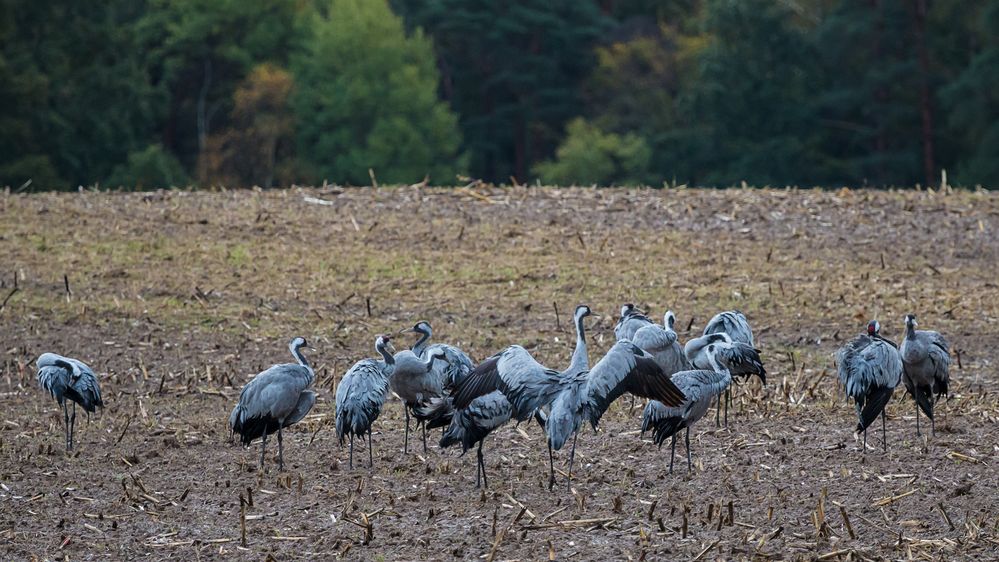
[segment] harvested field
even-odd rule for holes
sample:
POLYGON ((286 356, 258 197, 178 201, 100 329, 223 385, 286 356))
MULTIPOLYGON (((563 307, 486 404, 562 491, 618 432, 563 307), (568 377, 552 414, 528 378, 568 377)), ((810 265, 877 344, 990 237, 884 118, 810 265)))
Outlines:
POLYGON ((0 542, 4 559, 231 559, 487 560, 999 559, 999 430, 999 375, 999 195, 972 192, 744 190, 442 189, 380 189, 0 195, 0 348, 4 352, 0 384, 0 542), (623 398, 614 404, 596 434, 586 429, 579 438, 572 490, 548 491, 546 442, 535 424, 506 425, 485 441, 490 490, 475 490, 475 457, 437 449, 402 455, 403 406, 392 399, 375 425, 375 467, 349 469, 332 427, 334 385, 355 360, 373 355, 373 337, 429 320, 437 340, 457 344, 479 360, 512 343, 521 343, 547 365, 564 369, 572 350, 571 309, 583 301, 604 317, 590 324, 591 364, 610 346, 618 308, 630 300, 660 319, 667 307, 677 311, 680 340, 694 336, 717 310, 737 308, 749 315, 768 370, 767 388, 755 381, 737 388, 728 428, 715 428, 712 412, 692 433, 694 471, 667 474, 668 454, 638 435, 642 403, 623 398), (889 407, 888 453, 882 453, 879 423, 865 455, 854 438, 855 413, 839 391, 832 353, 876 316, 890 339, 901 340, 904 314, 917 313, 922 328, 942 331, 956 350, 951 398, 938 404, 937 436, 916 438, 913 401, 899 389, 889 407), (256 468, 259 451, 230 445, 226 418, 244 382, 271 363, 290 361, 285 345, 296 334, 311 341, 320 397, 310 416, 287 433, 283 474, 269 454, 265 473, 256 468), (87 359, 101 377, 107 407, 89 423, 77 423, 77 449, 69 456, 62 449, 62 412, 37 384, 29 361, 45 350, 87 359), (245 509, 245 547, 241 543, 241 497, 253 500, 245 509))

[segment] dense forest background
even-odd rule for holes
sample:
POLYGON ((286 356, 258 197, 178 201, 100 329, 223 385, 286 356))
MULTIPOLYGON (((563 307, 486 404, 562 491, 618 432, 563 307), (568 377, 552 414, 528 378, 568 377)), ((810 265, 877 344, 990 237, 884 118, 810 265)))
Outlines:
POLYGON ((19 189, 69 189, 84 186, 143 188, 180 185, 271 186, 324 182, 361 185, 428 181, 448 185, 470 180, 616 185, 682 183, 697 185, 937 185, 945 169, 951 184, 999 186, 999 0, 48 0, 0 0, 0 184, 19 189))

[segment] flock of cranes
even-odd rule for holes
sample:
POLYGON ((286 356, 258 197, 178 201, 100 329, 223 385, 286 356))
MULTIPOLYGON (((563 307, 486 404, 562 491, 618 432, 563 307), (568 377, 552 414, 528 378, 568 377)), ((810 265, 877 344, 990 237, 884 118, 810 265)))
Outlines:
MULTIPOLYGON (((404 452, 409 448, 410 416, 421 430, 425 452, 428 429, 443 428, 439 446, 445 448, 460 444, 463 454, 477 446, 476 487, 488 484, 482 446, 487 436, 507 422, 536 421, 545 434, 549 455, 549 489, 555 485, 554 453, 571 441, 567 477, 570 482, 578 432, 588 423, 595 430, 610 404, 626 392, 649 400, 643 414, 641 434, 651 431, 653 440, 660 448, 670 438, 670 473, 673 469, 677 437, 684 431, 688 472, 691 468, 690 430, 717 400, 716 423, 727 425, 732 383, 756 376, 766 385, 766 372, 746 317, 736 310, 719 313, 709 321, 702 334, 681 346, 674 328, 675 314, 667 310, 661 326, 630 304, 625 304, 615 328, 616 344, 591 368, 587 352, 585 318, 597 316, 584 304, 574 310, 575 348, 568 366, 561 371, 544 367, 522 346, 512 345, 475 365, 466 353, 453 346, 429 342, 434 332, 425 320, 402 332, 420 335, 410 349, 395 352, 390 335, 377 335, 374 347, 379 357, 360 360, 346 372, 336 389, 335 426, 340 445, 349 444, 349 466, 353 468, 354 437, 367 442, 369 468, 373 466, 372 429, 391 390, 402 400, 406 417, 404 452)), ((865 452, 867 428, 880 416, 885 430, 885 407, 900 381, 915 400, 918 435, 920 410, 928 418, 935 433, 934 403, 949 391, 949 343, 937 332, 916 330, 916 318, 908 314, 902 347, 880 335, 880 324, 872 319, 865 332, 837 351, 838 376, 847 395, 854 399, 865 452)), ((304 338, 295 337, 288 346, 296 362, 271 366, 247 383, 229 417, 229 427, 245 446, 261 439, 260 466, 264 466, 267 437, 277 432, 279 468, 283 469, 283 429, 303 419, 316 403, 315 372, 303 352, 309 346, 304 338)), ((67 450, 72 449, 77 403, 89 414, 103 405, 97 377, 86 363, 46 352, 36 360, 38 381, 63 407, 67 450)))

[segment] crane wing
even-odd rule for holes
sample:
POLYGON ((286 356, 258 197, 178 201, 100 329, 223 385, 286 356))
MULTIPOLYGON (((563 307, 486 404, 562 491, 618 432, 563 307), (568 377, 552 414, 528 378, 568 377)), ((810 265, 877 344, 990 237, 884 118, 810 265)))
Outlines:
POLYGON ((719 354, 734 376, 746 376, 757 375, 765 385, 766 379, 766 372, 758 351, 750 345, 742 343, 734 343, 730 346, 721 346, 719 354))
POLYGON ((551 402, 560 386, 560 374, 556 371, 546 368, 536 361, 527 350, 520 346, 514 345, 483 362, 455 387, 452 393, 455 409, 466 409, 475 398, 500 390, 514 406, 514 416, 521 421, 527 419, 540 407, 551 402))
POLYGON ((631 340, 639 329, 655 323, 646 316, 636 312, 630 314, 621 318, 615 326, 615 336, 617 341, 626 340, 631 340))
POLYGON ((671 348, 677 341, 677 336, 675 332, 669 331, 658 325, 654 324, 649 324, 636 331, 631 341, 637 346, 643 350, 653 355, 659 352, 665 351, 671 348))
POLYGON ((679 406, 686 396, 662 371, 651 357, 631 342, 626 340, 617 342, 599 362, 590 371, 586 386, 586 398, 590 411, 591 423, 595 426, 610 404, 624 393, 629 392, 638 396, 658 400, 668 406, 679 406))
POLYGON ((744 314, 737 310, 732 310, 719 313, 712 318, 705 327, 703 335, 722 332, 727 333, 734 341, 754 345, 753 335, 747 319, 744 314))

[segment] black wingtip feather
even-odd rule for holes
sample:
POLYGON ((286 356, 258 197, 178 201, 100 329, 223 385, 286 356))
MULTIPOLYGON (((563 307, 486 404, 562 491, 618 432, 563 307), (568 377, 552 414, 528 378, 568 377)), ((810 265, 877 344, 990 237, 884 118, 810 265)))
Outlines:
POLYGON ((861 419, 858 425, 858 431, 864 431, 876 420, 892 397, 894 390, 893 388, 881 386, 875 386, 870 389, 867 395, 865 403, 861 413, 861 419))
POLYGON ((499 376, 497 368, 499 357, 498 355, 489 358, 481 363, 453 388, 451 393, 454 408, 459 410, 467 408, 475 398, 482 396, 497 389, 499 376))

